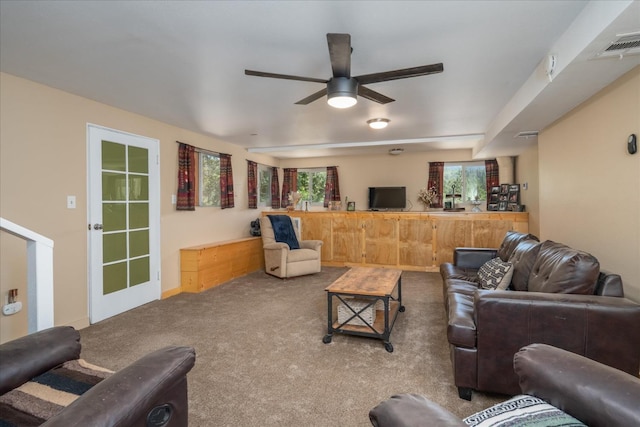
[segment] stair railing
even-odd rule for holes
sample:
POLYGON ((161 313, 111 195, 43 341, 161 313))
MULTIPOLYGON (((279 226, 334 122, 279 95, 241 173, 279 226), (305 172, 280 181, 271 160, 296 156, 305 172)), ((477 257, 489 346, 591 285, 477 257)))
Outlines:
POLYGON ((54 241, 48 238, 3 218, 0 218, 0 229, 26 241, 27 251, 27 290, 28 312, 28 334, 54 326, 53 266, 53 253, 54 241))

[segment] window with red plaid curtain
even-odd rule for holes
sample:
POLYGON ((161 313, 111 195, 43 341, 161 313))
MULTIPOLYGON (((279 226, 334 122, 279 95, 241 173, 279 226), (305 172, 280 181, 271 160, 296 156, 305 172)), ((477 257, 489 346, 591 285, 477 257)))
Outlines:
POLYGON ((234 207, 233 175, 232 170, 231 155, 220 153, 220 188, 221 192, 220 197, 220 204, 222 209, 234 207))
POLYGON ((278 209, 281 207, 280 198, 280 193, 278 173, 278 168, 272 166, 271 171, 271 207, 274 209, 278 209))
POLYGON ((336 166, 331 166, 327 167, 325 188, 324 203, 324 207, 328 207, 330 201, 341 201, 337 168, 336 166))
POLYGON ((486 182, 487 204, 487 208, 490 201, 491 188, 495 187, 500 185, 499 180, 499 167, 498 163, 496 159, 490 160, 485 160, 486 182))
POLYGON ((285 207, 289 205, 288 197, 289 193, 297 191, 297 168, 283 168, 284 173, 282 191, 281 206, 285 207))
POLYGON ((437 192, 438 196, 436 198, 435 202, 433 202, 431 206, 435 208, 443 208, 443 190, 444 162, 429 162, 429 170, 427 188, 435 188, 437 192))
POLYGON ((195 211, 195 167, 196 169, 195 151, 194 147, 180 142, 178 153, 178 184, 176 210, 180 210, 195 211))
POLYGON ((257 209, 258 200, 257 187, 257 163, 253 161, 247 160, 247 177, 248 199, 248 209, 257 209))

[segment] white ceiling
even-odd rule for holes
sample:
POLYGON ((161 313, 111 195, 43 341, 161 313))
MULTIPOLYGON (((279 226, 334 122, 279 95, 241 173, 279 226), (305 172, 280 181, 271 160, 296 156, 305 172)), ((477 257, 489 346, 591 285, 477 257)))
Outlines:
POLYGON ((629 55, 619 59, 592 59, 620 34, 640 31, 640 1, 629 1, 190 1, 0 1, 0 66, 2 71, 251 149, 264 149, 276 157, 305 157, 386 152, 395 146, 409 151, 470 148, 477 158, 517 154, 536 139, 513 138, 520 131, 540 130, 639 63, 640 55, 629 55), (384 106, 362 98, 355 107, 341 111, 328 106, 323 98, 303 107, 293 103, 323 88, 322 84, 245 76, 244 69, 329 79, 331 72, 325 33, 351 33, 353 76, 443 62, 444 73, 374 84, 370 88, 397 100, 384 106), (549 53, 557 56, 556 77, 550 82, 542 68, 549 53), (367 119, 383 117, 392 120, 387 130, 373 131, 366 126, 367 119))

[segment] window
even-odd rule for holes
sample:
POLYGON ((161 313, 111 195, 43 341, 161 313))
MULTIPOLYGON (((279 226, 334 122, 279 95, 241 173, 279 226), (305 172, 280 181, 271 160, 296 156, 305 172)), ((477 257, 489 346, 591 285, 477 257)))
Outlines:
POLYGON ((451 194, 455 186, 455 194, 461 194, 463 198, 455 200, 465 203, 475 200, 486 201, 487 196, 486 185, 486 172, 484 162, 465 162, 463 163, 445 163, 444 170, 444 181, 443 186, 445 194, 451 194))
POLYGON ((201 151, 197 151, 198 167, 198 206, 208 207, 215 206, 220 207, 220 158, 217 154, 201 151))
POLYGON ((312 169, 298 169, 297 180, 298 189, 297 190, 301 196, 301 201, 307 201, 312 205, 322 205, 324 202, 325 187, 326 179, 326 168, 314 168, 312 169))
POLYGON ((266 166, 258 163, 258 206, 271 206, 271 167, 266 166))

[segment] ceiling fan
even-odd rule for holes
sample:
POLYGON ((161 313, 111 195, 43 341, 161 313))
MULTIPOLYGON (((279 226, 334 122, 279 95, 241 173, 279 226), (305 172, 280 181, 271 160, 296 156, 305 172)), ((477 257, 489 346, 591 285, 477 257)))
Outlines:
POLYGON ((338 108, 347 108, 357 104, 357 95, 381 104, 391 103, 395 100, 364 86, 368 84, 438 73, 443 72, 443 64, 440 63, 357 76, 351 77, 351 38, 349 34, 327 33, 327 39, 333 75, 329 80, 316 78, 272 73, 244 69, 246 75, 253 76, 314 82, 326 84, 325 88, 297 102, 298 105, 306 105, 322 97, 327 95, 329 105, 338 108))

